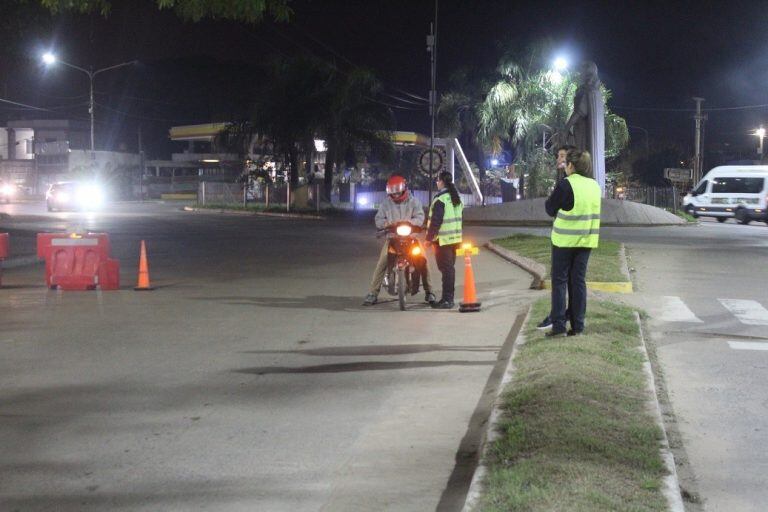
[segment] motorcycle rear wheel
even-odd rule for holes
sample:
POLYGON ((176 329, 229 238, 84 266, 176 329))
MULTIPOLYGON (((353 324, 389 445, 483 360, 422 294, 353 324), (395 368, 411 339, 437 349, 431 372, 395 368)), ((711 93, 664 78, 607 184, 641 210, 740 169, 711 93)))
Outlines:
POLYGON ((399 268, 397 271, 397 287, 399 306, 400 310, 403 311, 405 310, 406 284, 405 273, 405 269, 399 268))

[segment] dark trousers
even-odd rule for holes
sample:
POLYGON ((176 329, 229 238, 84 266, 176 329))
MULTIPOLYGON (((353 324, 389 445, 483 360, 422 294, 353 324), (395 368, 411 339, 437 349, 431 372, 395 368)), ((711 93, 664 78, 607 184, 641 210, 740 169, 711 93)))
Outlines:
POLYGON ((551 306, 552 332, 561 332, 566 330, 566 321, 570 321, 571 329, 577 332, 583 331, 585 318, 587 297, 586 278, 587 267, 591 249, 587 248, 562 248, 553 246, 551 276, 552 281, 551 306))
POLYGON ((449 244, 447 245, 435 245, 435 255, 437 266, 442 275, 442 286, 441 299, 449 302, 453 302, 455 289, 455 272, 456 250, 459 244, 449 244))

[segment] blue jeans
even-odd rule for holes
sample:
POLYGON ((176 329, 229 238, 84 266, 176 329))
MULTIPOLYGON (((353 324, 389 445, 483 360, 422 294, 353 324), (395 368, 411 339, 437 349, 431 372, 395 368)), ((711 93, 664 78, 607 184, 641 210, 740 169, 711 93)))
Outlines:
POLYGON ((576 332, 580 332, 584 330, 587 297, 586 278, 587 267, 591 249, 587 248, 562 248, 553 246, 551 276, 552 281, 551 302, 552 332, 566 332, 566 321, 570 321, 571 328, 576 332))

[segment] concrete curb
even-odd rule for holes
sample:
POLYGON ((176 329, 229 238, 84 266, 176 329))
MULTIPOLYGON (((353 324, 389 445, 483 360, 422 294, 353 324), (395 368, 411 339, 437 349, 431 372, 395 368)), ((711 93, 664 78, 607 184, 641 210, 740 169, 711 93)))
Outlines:
POLYGON ((511 381, 515 371, 514 360, 518 352, 518 347, 526 342, 523 333, 530 317, 531 306, 528 306, 525 317, 514 341, 511 354, 501 381, 496 391, 493 405, 483 438, 480 443, 479 460, 470 485, 462 512, 472 512, 477 506, 483 491, 483 484, 487 471, 487 467, 484 463, 486 453, 489 445, 501 436, 498 427, 504 411, 500 408, 501 400, 501 395, 511 381))
POLYGON ((200 213, 223 214, 227 214, 251 216, 279 217, 288 218, 294 218, 318 220, 325 220, 328 218, 320 215, 282 213, 274 212, 263 212, 221 209, 216 209, 198 208, 187 206, 183 207, 183 211, 200 213))
MULTIPOLYGON (((486 247, 503 258, 519 266, 531 274, 533 278, 531 289, 551 289, 551 280, 543 278, 546 273, 546 269, 544 265, 491 242, 487 242, 486 247)), ((622 243, 619 253, 622 273, 627 276, 628 281, 624 282, 600 282, 588 281, 587 286, 588 290, 600 291, 614 293, 633 293, 633 284, 629 275, 625 252, 623 244, 622 243)))
POLYGON ((544 265, 528 258, 521 256, 513 251, 509 250, 491 242, 487 242, 485 245, 488 249, 500 256, 504 259, 518 266, 532 275, 533 279, 530 289, 542 289, 546 269, 544 265))
POLYGON ((661 410, 656 391, 656 385, 648 353, 644 334, 639 314, 635 310, 635 319, 638 326, 641 341, 641 345, 639 349, 642 353, 645 359, 643 366, 646 377, 647 388, 653 398, 649 400, 649 405, 657 425, 660 429, 663 435, 660 452, 666 468, 669 473, 663 480, 663 487, 662 491, 667 500, 670 512, 685 512, 685 508, 680 490, 680 486, 673 455, 670 449, 668 439, 661 414, 661 410))

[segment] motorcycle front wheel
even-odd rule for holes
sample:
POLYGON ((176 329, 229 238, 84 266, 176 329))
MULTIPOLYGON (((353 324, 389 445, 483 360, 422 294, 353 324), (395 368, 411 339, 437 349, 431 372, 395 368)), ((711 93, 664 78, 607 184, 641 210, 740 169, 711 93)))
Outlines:
POLYGON ((405 310, 406 284, 405 273, 405 268, 398 268, 397 273, 397 287, 399 306, 400 310, 403 311, 405 310))

